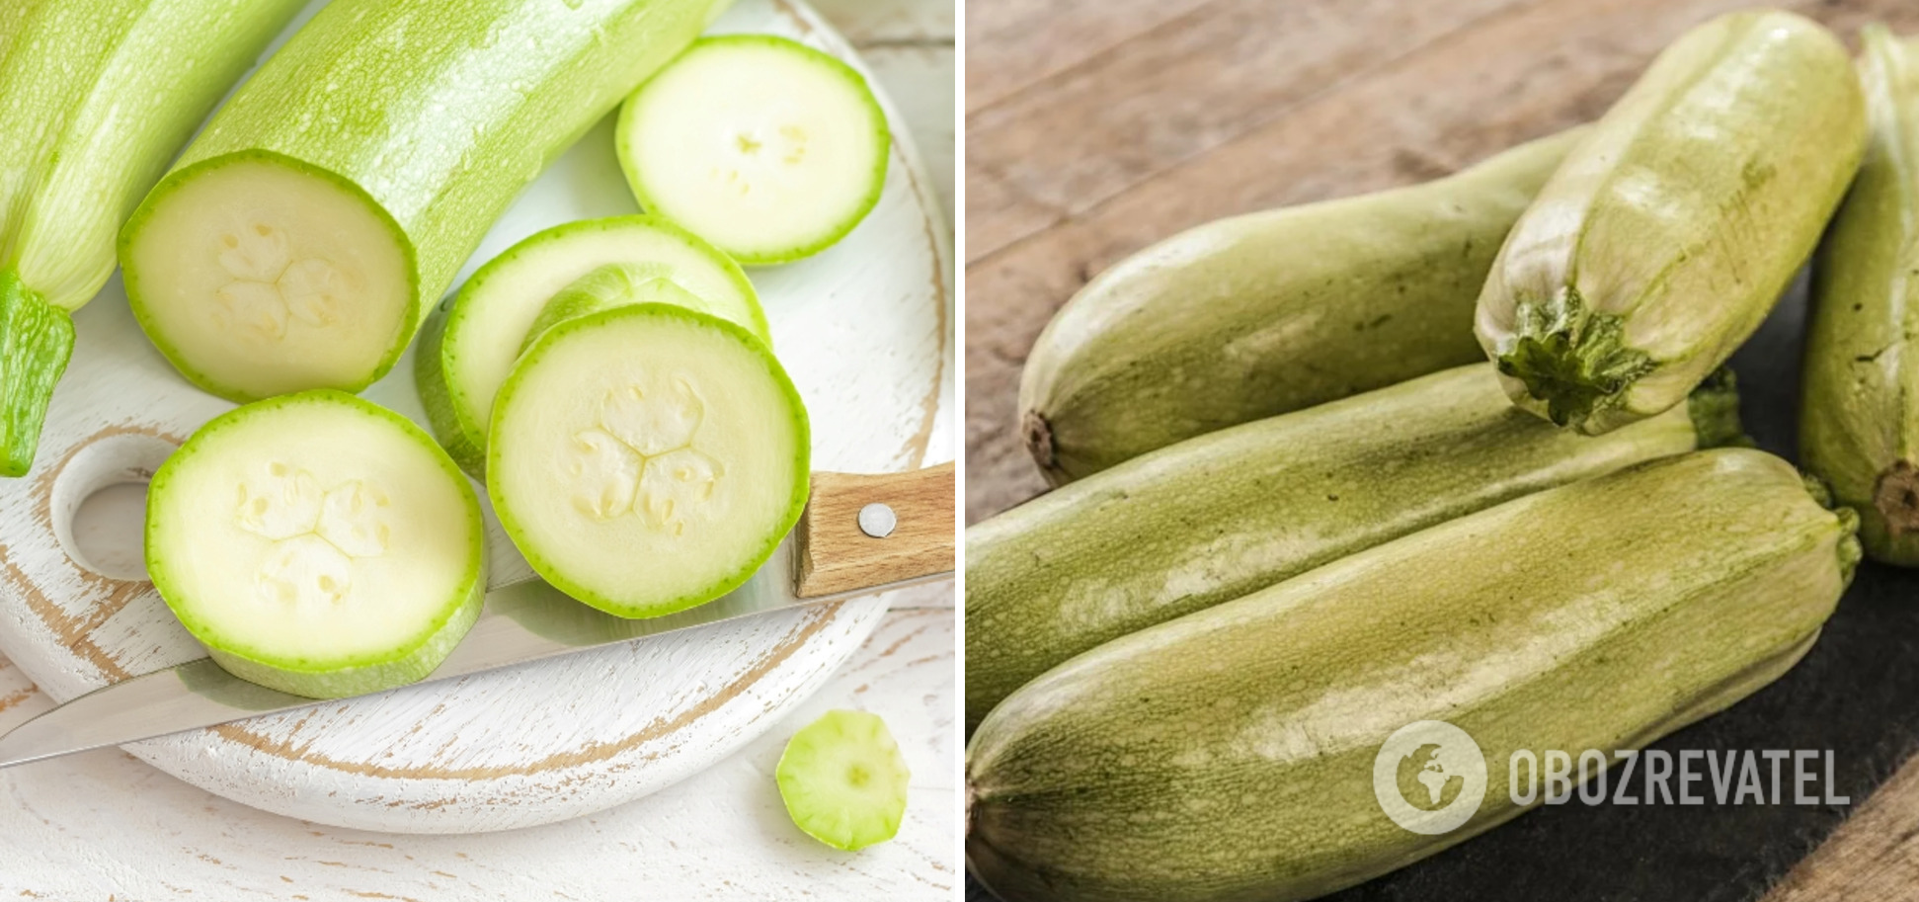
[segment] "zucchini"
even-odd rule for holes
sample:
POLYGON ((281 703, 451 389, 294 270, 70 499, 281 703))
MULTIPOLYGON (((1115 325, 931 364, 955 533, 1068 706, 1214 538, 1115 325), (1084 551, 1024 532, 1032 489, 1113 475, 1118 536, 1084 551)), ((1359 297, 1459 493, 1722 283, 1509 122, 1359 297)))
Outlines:
POLYGON ((436 437, 460 465, 475 478, 484 478, 487 433, 496 395, 520 354, 554 319, 565 311, 553 306, 557 296, 575 291, 602 294, 616 290, 618 276, 603 275, 584 281, 608 266, 626 266, 629 278, 663 278, 686 291, 672 299, 680 304, 688 293, 701 301, 699 309, 742 325, 770 347, 770 330, 753 286, 737 263, 698 237, 654 216, 620 216, 564 223, 529 236, 480 267, 426 324, 414 364, 417 387, 436 437))
POLYGON ((1815 259, 1800 414, 1800 448, 1805 465, 1828 482, 1837 498, 1862 513, 1861 539, 1868 556, 1901 566, 1919 566, 1919 413, 1913 406, 1919 395, 1919 360, 1908 340, 1919 326, 1919 230, 1919 48, 1877 25, 1862 29, 1861 75, 1871 121, 1871 137, 1859 172, 1815 259))
POLYGON ((1051 483, 1062 484, 1193 436, 1303 408, 1484 359, 1470 333, 1473 305, 1502 238, 1574 142, 1577 130, 1522 145, 1457 174, 1424 185, 1228 218, 1187 230, 1134 254, 1100 274, 1060 309, 1027 356, 1020 389, 1023 435, 1029 450, 1051 483))
POLYGON ((357 392, 388 371, 488 228, 520 190, 642 80, 690 43, 726 0, 479 0, 394 3, 383 0, 340 0, 327 5, 226 103, 130 219, 121 237, 121 258, 133 311, 156 346, 190 381, 213 393, 238 402, 317 386, 357 392))
POLYGON ((1487 363, 1481 362, 1301 411, 1191 439, 1069 485, 968 529, 966 577, 966 722, 969 733, 998 701, 1051 667, 1109 640, 1242 596, 1345 555, 1517 496, 1656 458, 1713 446, 1740 435, 1731 372, 1695 394, 1694 403, 1614 435, 1593 440, 1555 428, 1511 407, 1487 363))
POLYGON ((739 586, 763 564, 795 524, 809 494, 810 427, 799 395, 765 343, 738 323, 669 303, 638 303, 607 309, 552 325, 520 357, 499 391, 487 445, 487 491, 505 531, 536 572, 561 591, 593 607, 628 619, 659 616, 710 601, 739 586))
POLYGON ((841 60, 789 39, 766 35, 729 35, 702 39, 645 84, 624 105, 617 125, 617 150, 627 181, 642 207, 688 227, 745 265, 770 265, 805 258, 830 247, 854 229, 876 204, 884 187, 891 141, 884 113, 860 74, 841 60))
POLYGON ((362 399, 330 390, 314 390, 248 404, 209 421, 157 470, 149 490, 145 545, 147 570, 165 602, 218 665, 244 680, 314 699, 344 697, 390 689, 425 677, 449 654, 479 616, 486 586, 483 519, 472 485, 427 434, 412 422, 362 399))
POLYGON ((1864 102, 1847 50, 1825 28, 1793 13, 1760 10, 1732 13, 1693 28, 1666 49, 1566 159, 1508 235, 1478 301, 1475 330, 1515 405, 1592 435, 1659 412, 1681 401, 1756 329, 1810 253, 1856 170, 1866 133, 1864 102))
POLYGON ((69 314, 92 300, 114 270, 114 235, 205 116, 304 4, 301 0, 42 0, 10 3, 0 13, 0 107, 7 111, 0 133, 0 367, 0 475, 21 476, 30 468, 51 394, 71 354, 75 335, 69 314))
POLYGON ((1506 766, 1514 750, 1635 749, 1736 702, 1789 669, 1814 641, 1860 558, 1851 510, 1825 508, 1819 487, 1779 459, 1751 449, 1715 449, 1672 458, 1520 498, 1353 555, 1245 598, 1116 640, 1057 668, 1007 698, 972 736, 967 755, 967 858, 972 872, 1007 902, 1297 900, 1350 886, 1432 854, 1516 816, 1506 766), (1390 733, 1420 720, 1440 720, 1465 731, 1483 751, 1488 777, 1484 798, 1463 825, 1439 836, 1415 833, 1388 819, 1375 795, 1374 759, 1390 733))
POLYGON ((866 712, 839 709, 830 711, 797 732, 788 743, 776 767, 776 781, 789 816, 803 832, 834 848, 852 851, 892 839, 896 836, 908 799, 910 771, 890 731, 879 716, 866 712))

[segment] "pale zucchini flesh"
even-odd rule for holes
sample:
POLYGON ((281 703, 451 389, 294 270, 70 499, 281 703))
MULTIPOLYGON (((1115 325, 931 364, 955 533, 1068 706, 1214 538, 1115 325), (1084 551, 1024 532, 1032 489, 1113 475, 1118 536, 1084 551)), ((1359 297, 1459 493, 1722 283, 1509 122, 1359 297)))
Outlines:
MULTIPOLYGON (((653 216, 623 216, 566 223, 530 236, 481 267, 427 324, 415 362, 416 383, 437 437, 462 467, 478 478, 485 470, 486 439, 496 395, 551 301, 581 279, 608 265, 632 266, 636 277, 664 278, 700 300, 702 310, 737 323, 770 346, 770 330, 755 291, 739 265, 690 232, 653 216)), ((609 287, 586 285, 580 290, 607 291, 609 287)))
POLYGON ((0 308, 0 476, 22 476, 31 468, 48 403, 73 349, 74 331, 68 314, 93 299, 115 266, 115 237, 121 225, 209 111, 301 7, 303 0, 134 0, 107 4, 90 0, 41 0, 8 4, 0 13, 0 108, 6 111, 0 139, 0 308))
POLYGON ((786 263, 818 253, 846 236, 876 204, 884 185, 891 143, 884 113, 860 74, 834 57, 789 39, 765 35, 730 35, 702 39, 644 84, 623 106, 617 130, 617 149, 627 180, 643 208, 686 226, 746 265, 786 263))
POLYGON ((805 409, 785 372, 757 336, 729 321, 669 304, 635 304, 574 318, 548 329, 518 361, 499 393, 487 447, 487 491, 507 533, 535 570, 567 594, 599 609, 628 618, 659 616, 709 601, 737 587, 756 571, 796 522, 808 494, 810 441, 805 409))
POLYGON ((969 734, 998 702, 1041 673, 1104 642, 1239 597, 1349 554, 1530 492, 1732 440, 1740 435, 1731 372, 1695 393, 1694 402, 1602 438, 1568 433, 1512 407, 1487 362, 1459 367, 1354 397, 1187 440, 1070 484, 968 529, 966 573, 966 723, 969 734))
POLYGON ((895 838, 906 807, 910 771, 884 721, 873 713, 833 709, 795 734, 784 749, 775 771, 780 794, 792 821, 809 835, 834 848, 853 851, 895 838))
POLYGON ((1869 557, 1901 566, 1919 566, 1919 408, 1919 358, 1910 342, 1919 325, 1919 195, 1919 48, 1876 25, 1862 30, 1863 51, 1859 65, 1872 129, 1862 165, 1816 256, 1800 412, 1800 449, 1806 466, 1829 483, 1837 499, 1862 513, 1861 540, 1869 557))
MULTIPOLYGON (((388 371, 485 232, 520 190, 633 88, 692 41, 725 0, 478 0, 452 5, 343 0, 326 5, 225 104, 129 220, 121 235, 121 258, 134 311, 157 345, 190 381, 225 398, 247 400, 297 388, 361 389, 388 371), (235 247, 227 242, 260 228, 284 246, 294 284, 233 287, 235 247)), ((256 260, 238 269, 272 269, 256 260)))
POLYGON ((1007 699, 972 736, 967 753, 967 857, 970 871, 1007 902, 1298 900, 1331 893, 1437 852, 1517 815, 1505 766, 1514 750, 1634 749, 1734 703, 1787 670, 1807 649, 1832 611, 1859 557, 1852 511, 1827 509, 1791 465, 1755 450, 1721 449, 1689 454, 1519 498, 1350 556, 1245 598, 1116 640, 1056 668, 1007 699), (1489 778, 1484 800, 1462 827, 1440 835, 1414 834, 1388 819, 1374 796, 1373 759, 1390 733, 1418 720, 1443 720, 1470 734, 1485 755, 1489 778))
POLYGON ((1486 354, 1496 362, 1513 403, 1551 421, 1594 435, 1677 405, 1757 328, 1814 247, 1856 168, 1866 132, 1863 99, 1846 49, 1826 28, 1793 13, 1760 10, 1727 14, 1692 29, 1667 48, 1564 161, 1505 240, 1478 301, 1475 329, 1486 354))
POLYGON ((1059 485, 1193 436, 1297 410, 1484 359, 1470 332, 1475 301, 1503 237, 1581 133, 1575 130, 1516 147, 1459 173, 1423 185, 1234 217, 1187 230, 1134 254, 1097 276, 1059 311, 1040 336, 1024 364, 1019 400, 1025 444, 1049 481, 1059 485))
POLYGON ((207 423, 158 470, 149 489, 145 562, 155 586, 177 617, 222 667, 242 678, 289 693, 318 698, 344 697, 391 688, 421 679, 445 657, 478 616, 485 589, 484 527, 474 488, 423 430, 398 415, 341 392, 319 390, 286 395, 238 408, 207 423))

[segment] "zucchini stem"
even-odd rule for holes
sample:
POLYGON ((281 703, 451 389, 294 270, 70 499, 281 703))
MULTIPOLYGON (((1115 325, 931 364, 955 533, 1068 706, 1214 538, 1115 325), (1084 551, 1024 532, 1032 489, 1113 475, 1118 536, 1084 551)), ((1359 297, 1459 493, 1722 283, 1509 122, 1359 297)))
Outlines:
POLYGON ((1516 308, 1515 338, 1494 358, 1500 372, 1524 383, 1531 398, 1546 402, 1549 419, 1560 426, 1582 424, 1598 411, 1618 404, 1631 384, 1655 366, 1648 354, 1625 346, 1621 317, 1590 312, 1574 288, 1568 285, 1546 301, 1521 301, 1516 308))
POLYGON ((17 477, 25 475, 32 465, 52 393, 68 363, 75 341, 74 327, 68 311, 52 305, 26 285, 15 270, 0 271, 0 476, 17 477))
POLYGON ((1731 368, 1721 366, 1688 396, 1687 411, 1695 428, 1697 447, 1701 449, 1725 446, 1751 447, 1754 443, 1744 433, 1740 417, 1736 376, 1731 368))

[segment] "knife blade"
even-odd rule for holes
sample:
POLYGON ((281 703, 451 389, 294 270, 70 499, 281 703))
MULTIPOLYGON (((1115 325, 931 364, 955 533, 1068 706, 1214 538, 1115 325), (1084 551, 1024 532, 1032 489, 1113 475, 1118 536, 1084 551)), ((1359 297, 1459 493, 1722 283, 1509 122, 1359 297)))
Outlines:
MULTIPOLYGON (((952 464, 911 473, 886 476, 814 475, 814 496, 800 522, 752 577, 731 593, 703 605, 653 619, 627 620, 587 607, 537 578, 496 586, 486 594, 482 614, 454 651, 418 685, 757 615, 805 608, 939 581, 953 575, 952 538, 947 535, 942 556, 939 530, 953 527, 952 464), (887 536, 858 533, 857 511, 885 502, 900 526, 887 536), (806 588, 813 573, 853 573, 857 587, 843 588, 845 577, 828 584, 835 590, 817 593, 806 588), (938 489, 945 488, 943 527, 938 489), (858 574, 898 577, 881 582, 858 574)), ((124 680, 70 700, 0 736, 0 768, 227 723, 252 717, 340 701, 296 696, 234 678, 207 657, 124 680)))

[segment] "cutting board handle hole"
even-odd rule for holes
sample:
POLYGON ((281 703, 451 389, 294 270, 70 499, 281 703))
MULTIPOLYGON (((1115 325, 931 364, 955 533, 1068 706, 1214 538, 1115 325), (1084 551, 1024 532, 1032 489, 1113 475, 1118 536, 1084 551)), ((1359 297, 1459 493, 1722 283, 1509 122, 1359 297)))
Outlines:
POLYGON ((143 581, 147 579, 143 558, 144 507, 147 485, 156 469, 178 447, 168 440, 136 432, 107 429, 71 455, 55 479, 48 501, 48 517, 60 546, 77 567, 112 580, 143 581))

